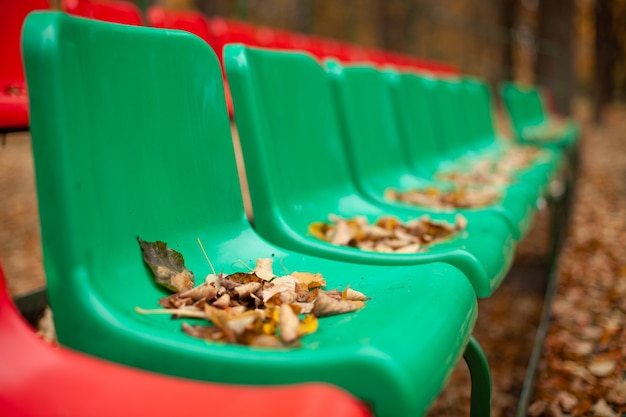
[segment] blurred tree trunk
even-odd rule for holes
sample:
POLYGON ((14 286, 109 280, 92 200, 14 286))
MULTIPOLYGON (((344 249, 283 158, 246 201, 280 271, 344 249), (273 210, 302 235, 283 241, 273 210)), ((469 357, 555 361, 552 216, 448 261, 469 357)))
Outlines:
POLYGON ((596 33, 595 40, 595 67, 594 122, 597 124, 601 123, 603 109, 610 100, 613 87, 613 83, 612 70, 615 59, 614 52, 617 46, 612 24, 612 1, 608 0, 597 0, 595 3, 595 29, 596 33))
POLYGON ((502 64, 501 78, 505 80, 513 80, 514 76, 514 46, 515 38, 514 34, 517 12, 517 0, 503 0, 501 3, 501 24, 506 35, 504 40, 502 54, 502 64))
POLYGON ((539 5, 538 46, 539 55, 537 61, 536 71, 538 84, 549 88, 554 96, 555 111, 568 116, 571 112, 571 104, 573 96, 573 78, 574 73, 573 46, 574 27, 573 23, 574 11, 574 2, 570 0, 541 0, 539 5))
POLYGON ((379 18, 378 24, 379 28, 380 47, 384 49, 398 51, 406 52, 407 38, 409 36, 411 25, 415 22, 416 0, 378 0, 376 4, 379 18))

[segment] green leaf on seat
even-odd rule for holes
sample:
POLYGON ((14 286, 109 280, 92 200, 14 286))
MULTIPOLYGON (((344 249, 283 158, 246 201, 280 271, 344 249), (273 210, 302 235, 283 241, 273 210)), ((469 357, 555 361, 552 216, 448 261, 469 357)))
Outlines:
POLYGON ((166 243, 161 241, 149 242, 143 241, 141 238, 137 237, 139 243, 143 254, 143 259, 153 272, 156 283, 168 289, 173 292, 178 292, 190 289, 194 287, 194 277, 193 272, 185 268, 183 255, 174 250, 167 248, 166 243))

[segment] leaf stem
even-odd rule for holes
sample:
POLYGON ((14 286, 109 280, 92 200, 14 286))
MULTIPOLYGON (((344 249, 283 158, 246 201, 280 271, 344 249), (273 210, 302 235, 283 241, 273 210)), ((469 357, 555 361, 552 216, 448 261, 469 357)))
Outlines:
POLYGON ((207 254, 199 237, 198 236, 197 241, 198 243, 204 255, 204 256, 208 263, 212 271, 212 274, 216 276, 216 272, 207 254))

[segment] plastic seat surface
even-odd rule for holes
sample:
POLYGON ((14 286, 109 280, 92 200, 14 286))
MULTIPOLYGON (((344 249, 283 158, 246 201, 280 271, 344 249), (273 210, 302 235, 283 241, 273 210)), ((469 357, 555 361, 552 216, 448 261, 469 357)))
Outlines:
POLYGON ((34 10, 49 9, 49 4, 47 0, 23 0, 19 1, 9 0, 1 0, 0 5, 0 40, 1 38, 0 51, 3 58, 0 67, 0 133, 21 130, 28 130, 28 97, 25 84, 25 79, 20 46, 22 24, 27 14, 34 10))
MULTIPOLYGON (((491 92, 489 87, 485 82, 475 79, 467 78, 462 82, 466 91, 465 98, 465 114, 469 117, 467 121, 474 142, 480 145, 496 147, 501 151, 517 145, 502 138, 495 132, 493 118, 493 110, 491 100, 491 92)), ((545 195, 551 180, 558 176, 563 163, 562 155, 560 151, 552 149, 544 149, 540 158, 528 167, 517 174, 517 179, 531 189, 538 189, 540 195, 545 195)))
POLYGON ((555 123, 555 117, 544 102, 540 89, 535 86, 530 86, 509 82, 504 82, 500 84, 499 90, 511 124, 512 130, 517 139, 523 142, 542 146, 571 149, 576 147, 580 134, 580 127, 572 120, 562 119, 557 123, 561 124, 561 128, 555 131, 551 129, 551 124, 555 123), (541 128, 545 128, 547 137, 538 140, 535 136, 544 136, 541 128))
MULTIPOLYGON (((397 75, 392 74, 387 78, 397 106, 406 152, 413 169, 428 175, 435 175, 440 170, 445 171, 456 168, 456 163, 451 154, 470 163, 481 153, 490 159, 497 159, 505 148, 495 135, 488 94, 485 98, 485 90, 467 91, 467 81, 451 80, 439 80, 407 73, 402 73, 397 75)), ((544 193, 546 187, 549 183, 543 164, 539 164, 538 170, 530 174, 522 173, 515 176, 516 181, 507 187, 503 203, 514 215, 514 234, 519 239, 525 235, 537 209, 537 201, 544 193)), ((555 169, 558 165, 547 164, 550 170, 555 169)))
MULTIPOLYGON (((429 187, 449 188, 450 184, 437 177, 437 172, 429 172, 426 176, 413 172, 407 160, 406 141, 435 141, 436 137, 420 133, 414 137, 402 137, 400 131, 399 111, 396 107, 406 102, 394 101, 386 78, 398 75, 388 71, 385 75, 370 67, 343 67, 329 62, 329 75, 334 82, 337 103, 341 111, 344 130, 344 138, 347 142, 350 164, 355 181, 363 193, 378 203, 394 206, 415 207, 407 204, 390 202, 383 195, 388 188, 404 191, 429 187)), ((468 217, 468 221, 478 221, 487 223, 495 217, 506 221, 514 238, 519 239, 525 224, 530 222, 532 214, 529 206, 536 202, 531 200, 525 187, 514 184, 505 188, 501 200, 491 206, 472 209, 459 209, 453 211, 468 217)), ((465 124, 465 111, 462 109, 447 118, 447 123, 454 123, 461 126, 465 124)), ((468 147, 475 152, 484 150, 483 146, 468 147)), ((425 147, 432 150, 437 144, 429 144, 425 147)), ((402 110, 408 113, 413 113, 410 108, 402 110)), ((470 139, 466 129, 465 134, 470 139)))
POLYGON ((434 219, 454 222, 456 214, 416 208, 383 206, 366 199, 355 186, 348 165, 348 159, 341 135, 341 129, 332 94, 331 84, 323 68, 310 55, 250 48, 240 45, 228 45, 225 51, 225 63, 235 106, 237 126, 247 171, 256 229, 263 236, 279 245, 321 256, 359 263, 402 265, 439 261, 447 262, 460 268, 472 283, 479 296, 488 296, 499 285, 510 265, 514 243, 506 220, 490 219, 488 223, 480 216, 470 216, 467 230, 455 238, 435 245, 424 252, 413 254, 393 254, 364 251, 354 248, 333 245, 308 234, 310 223, 327 221, 329 213, 348 218, 360 215, 373 221, 384 215, 391 215, 406 220, 428 214, 434 219))
POLYGON ((28 83, 31 91, 32 134, 44 257, 50 302, 61 344, 120 363, 166 374, 216 382, 243 384, 286 384, 315 381, 338 385, 372 406, 376 416, 422 415, 440 391, 463 353, 476 319, 476 295, 461 271, 442 262, 408 267, 358 265, 322 259, 277 248, 259 237, 247 221, 243 206, 222 86, 221 70, 214 54, 202 40, 186 32, 120 25, 72 17, 61 13, 42 13, 29 16, 24 44, 28 83), (180 321, 164 316, 137 315, 134 307, 156 308, 158 299, 167 294, 155 284, 142 258, 136 236, 148 241, 161 240, 184 255, 186 267, 195 272, 198 279, 211 271, 195 239, 200 239, 217 271, 230 272, 246 270, 240 263, 252 265, 258 257, 273 258, 288 271, 320 272, 325 276, 328 289, 350 287, 372 297, 364 308, 352 314, 321 318, 319 331, 305 337, 298 349, 256 349, 245 346, 211 343, 183 334, 180 321), (162 88, 175 82, 179 88, 162 88))
POLYGON ((53 345, 43 341, 24 320, 9 297, 3 274, 0 267, 0 370, 0 415, 15 417, 38 417, 44 415, 51 417, 78 416, 105 417, 118 415, 129 416, 190 415, 210 406, 212 416, 231 417, 240 413, 242 409, 254 410, 255 416, 268 417, 311 417, 325 415, 340 417, 363 417, 370 415, 363 404, 338 388, 320 384, 305 384, 281 387, 239 386, 198 382, 151 373, 97 359, 60 346, 53 345))
POLYGON ((78 16, 109 22, 139 26, 143 25, 143 20, 141 10, 133 3, 129 1, 119 0, 106 1, 78 0, 62 0, 62 9, 67 13, 78 16))

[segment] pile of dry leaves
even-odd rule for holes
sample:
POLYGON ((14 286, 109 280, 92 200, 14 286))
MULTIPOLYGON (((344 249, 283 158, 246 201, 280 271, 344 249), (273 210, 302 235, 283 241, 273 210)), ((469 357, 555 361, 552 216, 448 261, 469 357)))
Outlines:
POLYGON ((351 219, 345 219, 330 214, 329 223, 321 222, 312 223, 309 228, 309 232, 314 236, 335 245, 353 247, 368 251, 392 253, 416 253, 424 250, 426 246, 450 238, 466 228, 467 222, 465 218, 460 215, 456 217, 455 224, 435 221, 428 216, 424 216, 404 223, 395 217, 385 216, 380 218, 372 224, 364 217, 358 216, 351 219))
POLYGON ((567 128, 568 120, 563 118, 553 116, 540 125, 527 127, 523 129, 522 134, 525 139, 538 142, 548 142, 556 140, 562 136, 562 132, 567 128))
POLYGON ((484 207, 495 203, 501 198, 504 187, 515 181, 515 176, 546 155, 546 151, 532 146, 508 145, 504 152, 491 155, 464 159, 462 164, 457 167, 449 167, 444 171, 436 174, 436 178, 442 180, 441 184, 423 189, 415 189, 403 191, 392 189, 387 190, 385 196, 388 200, 436 208, 469 208, 484 207))
POLYGON ((137 312, 143 314, 170 314, 180 318, 204 319, 213 325, 182 324, 183 331, 191 336, 207 340, 261 347, 296 347, 302 336, 315 332, 319 326, 317 318, 355 311, 365 306, 366 296, 360 292, 351 289, 324 291, 325 279, 320 273, 295 272, 279 277, 273 273, 272 258, 259 258, 251 272, 237 272, 229 275, 212 273, 207 276, 204 283, 194 287, 194 274, 184 266, 183 256, 178 252, 168 248, 164 242, 146 242, 138 238, 146 264, 150 267, 158 284, 172 291, 172 295, 162 298, 159 302, 163 309, 148 310, 136 308, 137 312))

